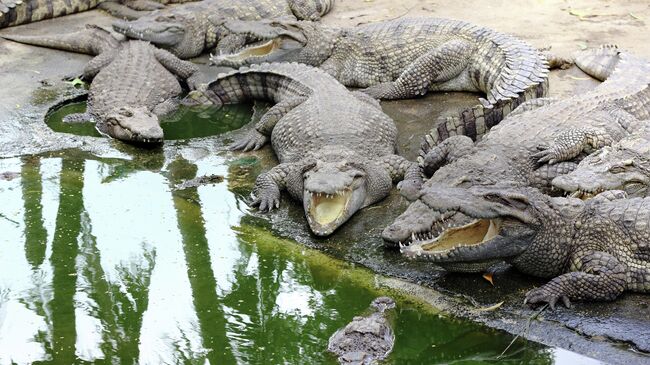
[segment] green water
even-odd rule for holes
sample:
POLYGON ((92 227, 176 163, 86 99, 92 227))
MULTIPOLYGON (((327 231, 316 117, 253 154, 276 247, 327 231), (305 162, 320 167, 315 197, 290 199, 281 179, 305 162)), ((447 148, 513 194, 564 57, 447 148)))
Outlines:
MULTIPOLYGON (((250 121, 252 113, 250 106, 244 104, 240 105, 227 105, 219 109, 213 108, 189 108, 182 106, 172 114, 161 119, 161 125, 166 140, 178 140, 217 135, 241 127, 250 121)), ((82 113, 86 111, 86 102, 74 102, 51 111, 48 115, 46 122, 51 129, 57 132, 74 134, 78 135, 100 137, 99 133, 95 128, 95 124, 90 122, 86 123, 64 123, 63 118, 67 115, 75 113, 82 113)))
MULTIPOLYGON (((191 161, 163 150, 136 152, 132 159, 97 158, 74 151, 45 156, 29 156, 0 160, 0 172, 13 172, 0 182, 0 359, 0 364, 75 364, 80 363, 125 364, 336 364, 336 359, 326 352, 328 338, 355 316, 365 314, 370 301, 380 295, 392 295, 399 303, 391 318, 396 336, 395 349, 386 364, 454 364, 503 363, 518 364, 585 363, 573 353, 517 339, 502 359, 496 359, 514 338, 510 335, 440 313, 405 294, 386 289, 372 272, 330 257, 287 239, 277 238, 267 231, 268 220, 251 214, 242 196, 247 195, 261 163, 251 155, 210 154, 191 161), (181 181, 205 174, 220 174, 226 177, 222 183, 178 191, 172 188, 181 181)), ((232 118, 250 118, 248 108, 232 118)))

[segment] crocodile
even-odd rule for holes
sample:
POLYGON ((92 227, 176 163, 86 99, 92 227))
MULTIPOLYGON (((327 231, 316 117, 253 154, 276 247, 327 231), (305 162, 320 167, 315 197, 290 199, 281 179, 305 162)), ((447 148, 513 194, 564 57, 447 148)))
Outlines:
POLYGON ((609 190, 623 190, 631 197, 650 197, 650 132, 645 131, 625 138, 618 142, 588 156, 579 163, 574 171, 568 174, 559 176, 552 181, 553 187, 566 191, 574 197, 589 198, 601 192, 609 190))
POLYGON ((213 50, 216 46, 218 52, 228 52, 242 47, 246 41, 245 37, 229 33, 223 24, 228 19, 251 20, 277 18, 287 18, 311 20, 317 20, 331 10, 334 0, 208 0, 193 4, 187 4, 173 8, 156 11, 132 21, 117 20, 113 25, 114 30, 130 38, 148 41, 171 52, 177 56, 184 59, 198 56, 205 51, 213 50))
POLYGON ((328 350, 338 356, 338 360, 340 364, 349 365, 367 365, 374 364, 384 359, 389 355, 393 348, 395 340, 395 335, 388 321, 384 315, 387 310, 395 308, 395 301, 389 297, 378 297, 372 301, 370 306, 373 311, 370 315, 364 317, 360 316, 354 317, 353 321, 337 331, 330 337, 328 345, 328 350))
POLYGON ((253 192, 255 198, 252 204, 264 212, 279 207, 281 189, 286 189, 292 198, 302 202, 309 226, 313 233, 320 236, 328 235, 345 222, 357 211, 388 196, 394 182, 420 175, 418 162, 411 162, 396 154, 397 129, 393 120, 382 112, 379 102, 363 93, 349 91, 329 75, 317 68, 297 63, 273 63, 245 67, 219 77, 205 88, 187 95, 187 103, 223 105, 249 100, 268 100, 275 103, 246 136, 232 145, 231 149, 247 151, 258 149, 270 141, 280 164, 257 177, 253 192))
POLYGON ((185 81, 191 89, 197 84, 198 68, 191 63, 177 58, 168 52, 157 48, 147 42, 139 41, 120 42, 107 31, 94 25, 87 25, 84 30, 67 34, 50 36, 22 35, 2 36, 5 38, 22 43, 60 49, 93 55, 97 55, 84 68, 83 79, 92 80, 89 90, 86 114, 70 114, 64 118, 64 122, 79 122, 94 121, 96 129, 102 134, 127 142, 138 144, 160 144, 163 140, 163 133, 158 117, 170 112, 177 106, 178 102, 175 98, 181 94, 182 89, 179 78, 185 81))
MULTIPOLYGON (((412 200, 418 197, 421 189, 427 191, 450 186, 467 188, 476 185, 509 184, 515 186, 533 186, 551 194, 551 182, 556 177, 573 171, 584 153, 596 150, 646 128, 650 117, 650 63, 613 46, 604 46, 582 51, 575 56, 575 63, 584 71, 593 76, 606 80, 588 92, 563 99, 536 99, 522 105, 474 145, 465 135, 451 137, 427 151, 424 160, 424 170, 433 174, 421 187, 419 180, 401 182, 402 193, 412 200)), ((436 235, 442 227, 443 223, 464 224, 469 220, 460 213, 453 216, 442 215, 423 204, 419 199, 415 199, 405 212, 383 231, 383 237, 389 245, 406 244, 436 235)))
POLYGON ((433 18, 404 18, 346 28, 333 27, 306 21, 271 20, 259 21, 229 21, 224 24, 232 33, 244 35, 256 42, 235 53, 216 55, 210 58, 215 65, 235 67, 258 62, 293 61, 320 67, 348 87, 358 87, 373 97, 383 99, 399 99, 419 96, 431 91, 468 91, 485 93, 486 98, 480 98, 480 104, 450 116, 442 117, 435 124, 432 134, 436 143, 454 135, 465 135, 477 140, 520 104, 531 99, 546 96, 548 89, 548 68, 545 57, 530 45, 514 37, 462 21, 433 18))
POLYGON ((151 11, 164 8, 164 4, 177 3, 195 0, 79 0, 0 0, 0 28, 9 27, 19 25, 81 12, 96 8, 100 8, 116 15, 127 15, 133 13, 138 14, 138 11, 151 11))
POLYGON ((553 310, 559 301, 569 308, 572 300, 613 300, 625 291, 650 292, 650 198, 628 198, 624 191, 608 191, 586 201, 569 197, 550 197, 531 187, 475 186, 468 189, 450 187, 424 192, 420 199, 430 208, 442 212, 459 212, 471 218, 471 222, 461 226, 448 227, 434 237, 401 249, 407 257, 429 260, 450 271, 479 272, 504 259, 525 274, 551 279, 548 283, 527 292, 524 302, 533 305, 548 303, 553 310))

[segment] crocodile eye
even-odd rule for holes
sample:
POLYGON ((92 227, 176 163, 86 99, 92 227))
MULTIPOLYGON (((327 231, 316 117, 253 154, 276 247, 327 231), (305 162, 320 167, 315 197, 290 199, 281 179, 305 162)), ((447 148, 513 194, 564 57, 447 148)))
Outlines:
POLYGON ((489 193, 484 196, 484 198, 487 200, 494 201, 499 200, 501 199, 499 195, 493 193, 489 193))
POLYGON ((617 174, 625 172, 625 167, 620 165, 614 165, 616 166, 612 166, 609 170, 609 172, 613 174, 617 174))
POLYGON ((121 109, 117 112, 122 116, 127 117, 132 117, 133 115, 133 113, 129 110, 125 109, 121 109))

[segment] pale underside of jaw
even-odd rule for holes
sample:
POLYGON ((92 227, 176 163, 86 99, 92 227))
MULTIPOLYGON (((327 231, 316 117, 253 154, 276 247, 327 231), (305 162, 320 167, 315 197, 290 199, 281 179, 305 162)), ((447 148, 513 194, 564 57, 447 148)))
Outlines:
POLYGON ((243 61, 250 58, 257 58, 266 56, 270 54, 274 51, 279 47, 279 41, 274 39, 249 47, 235 54, 221 56, 226 60, 231 61, 243 61))
POLYGON ((434 238, 421 242, 417 242, 410 246, 401 246, 401 250, 410 250, 419 257, 422 253, 434 254, 443 254, 454 249, 469 246, 478 246, 489 241, 498 235, 501 224, 501 219, 479 219, 465 225, 456 227, 452 227, 444 229, 441 234, 434 238))
POLYGON ((352 190, 343 190, 335 193, 336 194, 317 193, 311 192, 310 195, 311 202, 310 207, 310 214, 313 220, 320 225, 325 226, 337 221, 339 219, 344 217, 346 209, 352 193, 352 190))

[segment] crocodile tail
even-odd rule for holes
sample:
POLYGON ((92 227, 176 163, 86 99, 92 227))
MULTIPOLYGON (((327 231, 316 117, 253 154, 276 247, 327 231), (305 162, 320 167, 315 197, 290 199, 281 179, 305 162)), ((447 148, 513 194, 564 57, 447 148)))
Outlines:
POLYGON ((508 35, 494 32, 489 35, 489 46, 481 47, 477 56, 480 61, 475 63, 470 72, 479 89, 484 90, 487 95, 487 99, 480 99, 481 104, 463 110, 455 115, 439 118, 429 134, 421 142, 420 156, 424 156, 433 147, 450 136, 459 135, 464 135, 474 140, 478 140, 520 104, 533 99, 546 96, 548 91, 548 65, 546 59, 540 52, 529 45, 508 35))
POLYGON ((482 104, 463 110, 457 115, 438 118, 435 126, 422 140, 419 153, 422 158, 434 147, 444 140, 451 136, 458 135, 464 135, 478 141, 482 136, 488 132, 490 128, 497 124, 502 120, 512 111, 524 102, 538 98, 545 97, 548 91, 548 79, 545 78, 539 82, 528 87, 524 90, 518 93, 517 96, 499 100, 495 104, 491 104, 484 99, 482 104))
POLYGON ((34 22, 42 20, 80 12, 94 8, 102 0, 0 0, 0 28, 2 28, 34 22))
POLYGON ((32 45, 81 53, 93 55, 97 55, 109 49, 113 49, 119 47, 119 41, 112 36, 109 32, 95 25, 86 25, 85 29, 80 31, 66 34, 54 35, 2 35, 3 38, 17 42, 32 45))
POLYGON ((208 84, 204 94, 212 103, 219 106, 227 104, 231 104, 240 103, 247 100, 261 100, 278 101, 280 94, 306 95, 311 92, 309 88, 291 77, 291 73, 295 73, 301 70, 294 67, 308 67, 295 64, 274 64, 265 63, 257 65, 252 65, 249 67, 243 67, 237 70, 224 74, 220 74, 216 80, 208 84))
POLYGON ((620 51, 616 45, 602 45, 602 46, 577 52, 575 56, 575 64, 583 71, 589 75, 601 81, 605 81, 612 73, 615 69, 620 59, 620 51))

